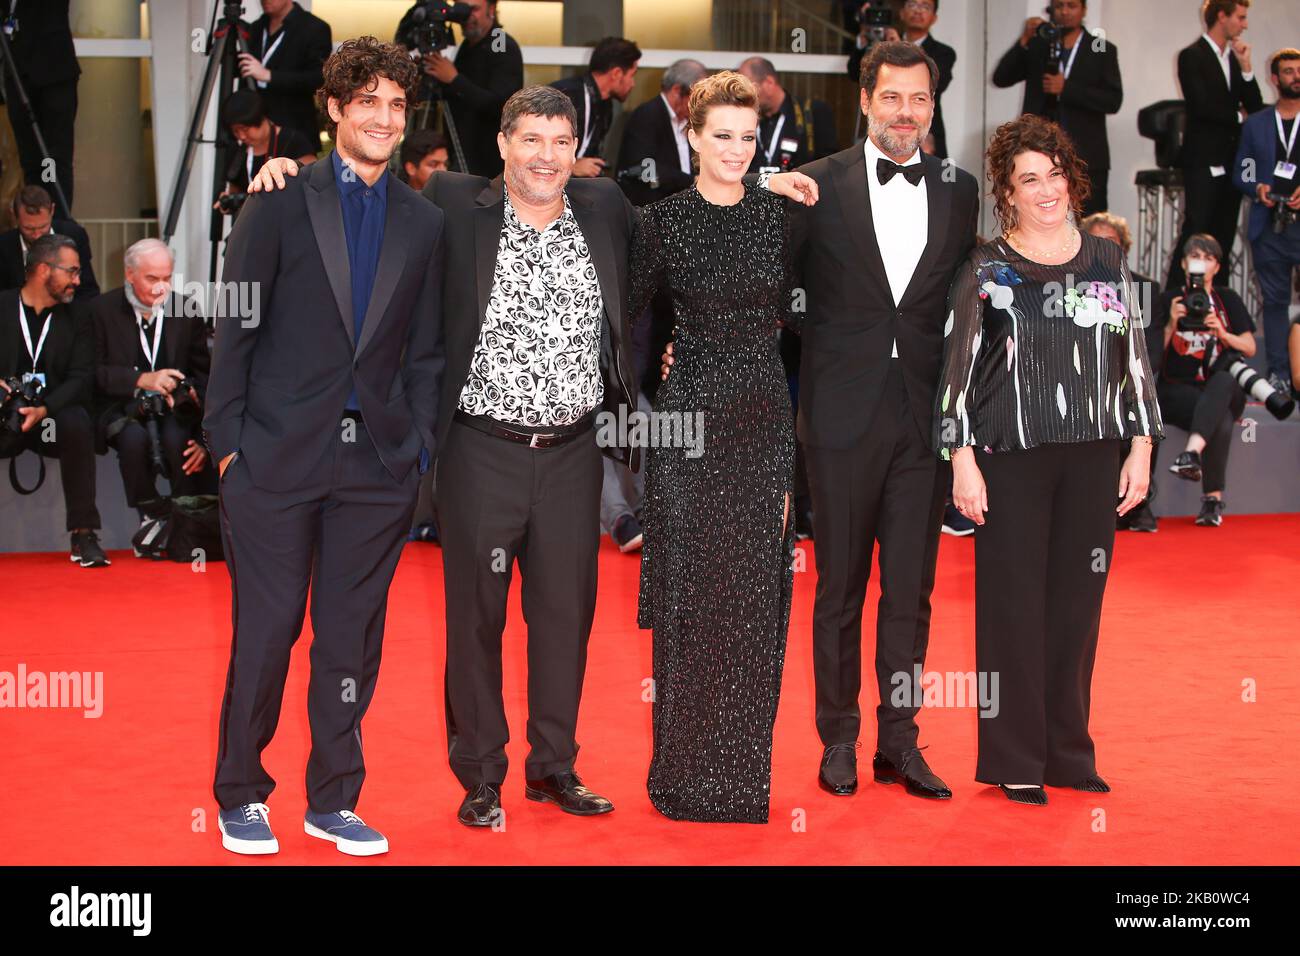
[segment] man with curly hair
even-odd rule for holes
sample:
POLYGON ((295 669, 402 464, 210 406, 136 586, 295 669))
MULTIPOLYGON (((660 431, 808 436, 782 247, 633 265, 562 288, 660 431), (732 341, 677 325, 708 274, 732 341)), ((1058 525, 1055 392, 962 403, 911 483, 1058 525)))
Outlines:
POLYGON ((441 297, 444 214, 386 171, 400 141, 417 81, 417 67, 399 47, 366 37, 345 42, 326 62, 318 99, 336 139, 336 150, 284 190, 250 197, 229 239, 223 281, 253 306, 249 314, 218 320, 204 426, 207 446, 219 464, 222 529, 234 600, 232 650, 222 709, 214 787, 224 848, 249 855, 278 852, 265 803, 275 785, 259 757, 275 733, 292 646, 300 634, 310 584, 313 639, 308 703, 312 748, 306 772, 306 834, 334 842, 341 852, 364 857, 388 851, 388 841, 354 813, 365 772, 360 724, 374 692, 380 660, 388 590, 408 530, 418 483, 434 452, 439 387, 442 370, 441 297))

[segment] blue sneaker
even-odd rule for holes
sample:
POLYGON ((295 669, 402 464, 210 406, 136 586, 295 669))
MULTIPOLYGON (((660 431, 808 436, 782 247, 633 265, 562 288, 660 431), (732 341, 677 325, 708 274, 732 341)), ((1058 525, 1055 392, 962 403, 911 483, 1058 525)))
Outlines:
POLYGON ((326 813, 317 813, 309 809, 305 816, 304 827, 306 834, 336 843, 338 851, 355 856, 370 856, 388 852, 388 841, 381 833, 365 824, 356 814, 348 810, 326 813))
POLYGON ((278 843, 269 826, 269 809, 264 803, 253 803, 227 810, 220 810, 217 823, 222 836, 222 846, 233 852, 248 855, 261 855, 278 853, 278 843))

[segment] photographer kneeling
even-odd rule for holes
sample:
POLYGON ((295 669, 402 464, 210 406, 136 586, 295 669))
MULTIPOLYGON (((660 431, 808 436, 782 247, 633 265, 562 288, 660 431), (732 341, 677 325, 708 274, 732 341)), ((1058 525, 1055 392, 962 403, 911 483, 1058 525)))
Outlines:
MULTIPOLYGON (((170 514, 170 501, 157 491, 157 477, 168 477, 173 497, 216 493, 215 471, 200 438, 201 404, 211 364, 204 319, 198 315, 175 314, 177 299, 169 294, 173 268, 173 254, 161 240, 150 238, 135 242, 125 253, 126 286, 106 292, 88 304, 95 337, 96 447, 102 453, 111 446, 117 453, 128 505, 138 510, 142 527, 170 514)), ((137 541, 135 556, 146 556, 137 541)))
POLYGON ((1166 318, 1164 362, 1157 388, 1163 419, 1190 433, 1186 447, 1169 469, 1183 479, 1203 482, 1202 506, 1195 523, 1204 526, 1221 526, 1227 465, 1234 425, 1246 405, 1246 394, 1227 369, 1231 362, 1255 355, 1255 323, 1241 298, 1229 286, 1213 284, 1221 265, 1221 245, 1209 233, 1192 235, 1183 246, 1183 268, 1187 276, 1187 287, 1166 290, 1155 313, 1166 318))
MULTIPOLYGON (((80 262, 76 243, 68 237, 51 233, 35 239, 27 248, 25 285, 0 293, 0 322, 16 322, 20 334, 0 334, 0 458, 14 458, 25 450, 60 459, 60 474, 65 500, 67 528, 71 533, 71 560, 83 567, 102 567, 110 564, 95 535, 101 524, 95 501, 95 465, 93 431, 89 410, 94 360, 94 337, 87 314, 70 306, 80 280, 80 262)), ((19 488, 12 461, 9 481, 23 494, 36 490, 19 488)))

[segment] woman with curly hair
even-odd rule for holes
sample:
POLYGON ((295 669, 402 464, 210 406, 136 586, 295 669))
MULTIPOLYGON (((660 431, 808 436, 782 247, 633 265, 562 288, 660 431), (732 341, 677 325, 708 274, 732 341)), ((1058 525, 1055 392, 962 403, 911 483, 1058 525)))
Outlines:
POLYGON ((998 785, 1014 803, 1046 805, 1044 784, 1094 792, 1110 790, 1096 771, 1094 748, 1088 729, 1092 671, 1118 513, 1124 515, 1145 499, 1153 440, 1164 435, 1133 282, 1119 246, 1076 229, 1075 219, 1089 193, 1087 174, 1067 134, 1049 120, 1027 114, 998 128, 987 151, 987 169, 1002 236, 975 248, 953 282, 935 420, 935 448, 954 467, 953 503, 976 523, 976 655, 979 672, 997 678, 997 709, 979 719, 977 781, 998 785))

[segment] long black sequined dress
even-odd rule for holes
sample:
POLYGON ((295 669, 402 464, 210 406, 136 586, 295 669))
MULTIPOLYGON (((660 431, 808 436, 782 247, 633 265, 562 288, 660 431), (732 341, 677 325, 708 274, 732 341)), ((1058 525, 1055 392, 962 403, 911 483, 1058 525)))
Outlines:
POLYGON ((792 592, 793 514, 783 532, 785 499, 792 490, 795 442, 788 386, 778 350, 778 322, 790 313, 789 211, 782 198, 752 186, 731 206, 712 205, 694 187, 643 209, 630 260, 633 316, 639 316, 657 288, 670 290, 675 315, 674 366, 658 392, 647 457, 638 624, 653 629, 653 756, 647 784, 651 801, 666 816, 682 820, 762 823, 768 820, 772 735, 780 688, 792 592))

